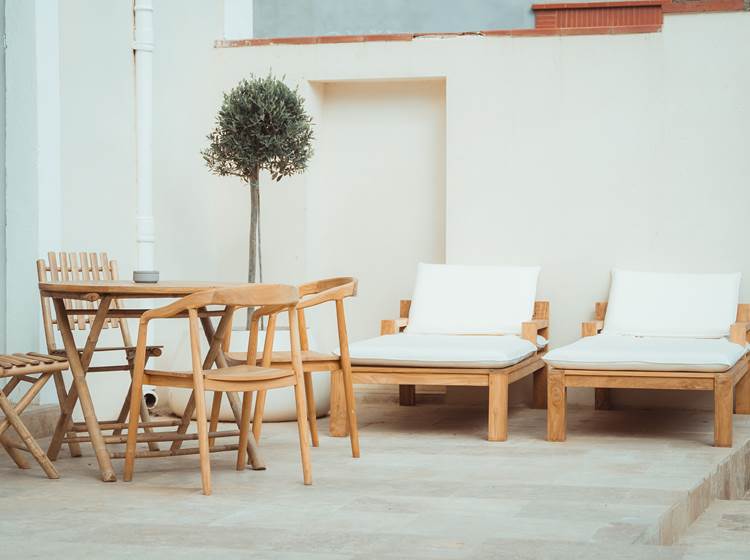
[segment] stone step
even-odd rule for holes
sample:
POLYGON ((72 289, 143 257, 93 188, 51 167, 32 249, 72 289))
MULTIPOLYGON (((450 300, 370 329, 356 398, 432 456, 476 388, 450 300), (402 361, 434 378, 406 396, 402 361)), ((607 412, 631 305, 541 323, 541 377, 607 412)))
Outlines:
POLYGON ((741 499, 735 500, 718 500, 712 503, 700 517, 693 523, 682 537, 677 546, 685 552, 685 558, 701 558, 722 560, 745 559, 750 558, 750 492, 741 499))

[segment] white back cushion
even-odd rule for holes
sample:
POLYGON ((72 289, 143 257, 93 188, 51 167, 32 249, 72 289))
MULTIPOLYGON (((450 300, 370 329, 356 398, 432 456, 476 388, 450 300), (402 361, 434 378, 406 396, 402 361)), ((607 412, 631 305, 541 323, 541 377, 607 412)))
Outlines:
POLYGON ((613 270, 612 281, 603 332, 607 334, 704 338, 716 338, 728 335, 730 326, 736 319, 741 273, 719 274, 691 274, 655 273, 613 270))
POLYGON ((414 334, 521 334, 521 322, 532 320, 539 272, 539 267, 520 267, 441 265, 419 263, 416 282, 406 332, 414 334))

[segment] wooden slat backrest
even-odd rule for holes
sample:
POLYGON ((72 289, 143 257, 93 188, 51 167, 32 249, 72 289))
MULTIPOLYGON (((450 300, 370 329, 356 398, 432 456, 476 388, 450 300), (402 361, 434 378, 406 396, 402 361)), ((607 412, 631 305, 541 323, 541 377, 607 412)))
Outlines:
MULTIPOLYGON (((40 258, 37 262, 38 281, 47 282, 102 280, 118 280, 117 262, 109 259, 107 253, 79 252, 59 253, 49 252, 47 261, 40 258)), ((91 314, 71 316, 68 319, 72 329, 85 330, 89 328, 94 318, 93 312, 98 308, 98 303, 78 300, 65 300, 66 308, 88 310, 91 314)), ((43 296, 41 300, 45 337, 49 353, 57 350, 54 333, 59 318, 55 316, 51 299, 43 296)), ((132 346, 126 319, 107 319, 103 328, 120 328, 124 345, 132 346)), ((115 301, 112 307, 120 307, 119 302, 115 301)))
MULTIPOLYGON (((301 300, 297 310, 298 320, 298 325, 300 332, 300 345, 302 351, 310 351, 307 333, 305 310, 308 306, 313 307, 329 301, 339 301, 347 297, 356 296, 358 283, 356 279, 351 277, 338 277, 319 280, 301 285, 299 288, 300 297, 303 298, 307 297, 310 301, 310 305, 306 305, 305 298, 301 300), (318 299, 314 296, 320 296, 318 299)), ((337 314, 337 323, 344 319, 337 314)), ((340 329, 342 324, 338 324, 340 329)))

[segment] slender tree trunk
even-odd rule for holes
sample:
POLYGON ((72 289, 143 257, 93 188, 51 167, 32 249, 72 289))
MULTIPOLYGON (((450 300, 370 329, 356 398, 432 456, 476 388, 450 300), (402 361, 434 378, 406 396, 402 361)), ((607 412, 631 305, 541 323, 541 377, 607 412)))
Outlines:
MULTIPOLYGON (((256 283, 256 274, 258 262, 259 248, 259 222, 260 202, 259 183, 258 170, 256 170, 249 182, 251 198, 251 214, 249 234, 249 254, 248 277, 248 283, 256 283)), ((247 328, 250 329, 251 317, 253 309, 248 307, 247 316, 247 328)))

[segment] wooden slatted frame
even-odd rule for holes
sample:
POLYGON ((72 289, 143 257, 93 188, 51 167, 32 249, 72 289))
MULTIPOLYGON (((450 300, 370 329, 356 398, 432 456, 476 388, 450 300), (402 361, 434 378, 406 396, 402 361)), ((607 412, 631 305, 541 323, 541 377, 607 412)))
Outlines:
MULTIPOLYGON (((746 354, 734 366, 723 372, 655 371, 644 370, 639 371, 583 370, 549 368, 548 399, 547 440, 557 442, 566 440, 566 399, 568 387, 586 387, 595 389, 595 408, 603 410, 611 408, 610 390, 616 388, 639 389, 660 389, 712 391, 714 395, 714 445, 718 447, 732 447, 732 413, 750 414, 750 378, 748 361, 750 357, 746 354)), ((735 323, 730 326, 730 341, 744 345, 750 342, 750 304, 739 304, 735 323)), ((595 320, 582 323, 582 337, 598 335, 603 328, 607 309, 607 302, 596 302, 595 307, 595 320)))

